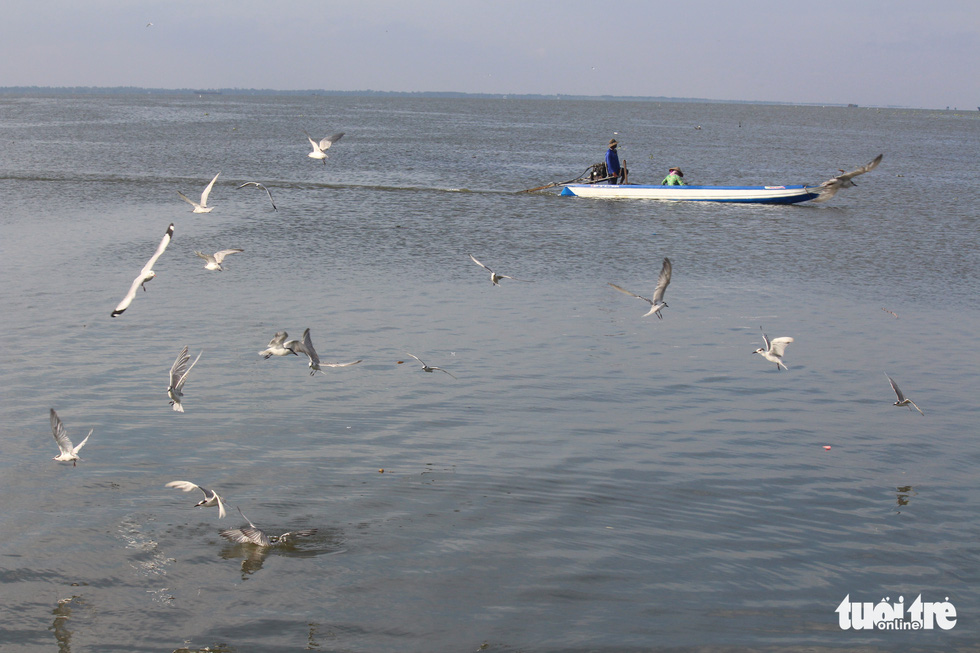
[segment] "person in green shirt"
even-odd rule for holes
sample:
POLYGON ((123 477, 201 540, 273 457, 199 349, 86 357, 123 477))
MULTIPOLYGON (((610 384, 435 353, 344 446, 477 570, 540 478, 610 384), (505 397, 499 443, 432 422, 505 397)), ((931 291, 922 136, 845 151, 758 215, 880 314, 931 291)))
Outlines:
POLYGON ((683 178, 683 173, 680 168, 672 167, 667 175, 662 182, 662 185, 687 185, 683 178))

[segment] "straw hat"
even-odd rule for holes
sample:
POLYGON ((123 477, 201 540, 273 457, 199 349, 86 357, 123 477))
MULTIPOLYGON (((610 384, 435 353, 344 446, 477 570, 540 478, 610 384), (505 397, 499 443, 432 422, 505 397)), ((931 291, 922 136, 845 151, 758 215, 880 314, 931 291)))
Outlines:
POLYGON ((615 147, 619 144, 618 143, 615 139, 611 139, 609 142, 609 147, 615 147))

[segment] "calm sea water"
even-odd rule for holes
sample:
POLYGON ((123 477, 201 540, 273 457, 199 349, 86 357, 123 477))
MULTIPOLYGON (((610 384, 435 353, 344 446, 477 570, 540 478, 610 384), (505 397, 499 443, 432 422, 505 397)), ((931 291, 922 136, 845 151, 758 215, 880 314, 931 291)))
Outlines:
POLYGON ((2 97, 0 101, 0 301, 7 344, 0 359, 0 649, 12 651, 629 651, 696 648, 945 650, 980 646, 980 546, 976 385, 980 276, 976 201, 980 113, 746 105, 348 97, 2 97), (514 191, 575 177, 601 156, 614 135, 635 181, 656 183, 675 164, 696 184, 816 183, 884 153, 882 165, 828 203, 783 207, 595 201, 514 191), (842 631, 835 610, 842 601, 912 600, 954 604, 958 619, 952 630, 842 631), (234 508, 225 520, 164 484, 177 478, 212 487, 270 533, 316 527, 316 536, 264 552, 226 542, 218 531, 242 524, 234 508), (324 361, 364 361, 310 378, 304 360, 257 356, 278 329, 298 338, 307 326, 324 361), (121 318, 108 317, 172 221, 176 231, 153 280, 121 318), (663 321, 642 317, 646 306, 609 288, 610 281, 649 296, 665 255, 674 263, 663 321), (204 353, 185 386, 185 415, 171 412, 166 395, 169 367, 183 345, 204 353), (57 462, 47 416, 54 406, 76 442, 94 427, 77 468, 57 462), (784 373, 751 352, 761 345, 760 325, 771 336, 793 336, 784 373), (309 158, 303 128, 318 136, 345 130, 325 165, 309 158), (193 215, 176 190, 195 198, 218 170, 210 215, 193 215), (222 272, 208 272, 193 252, 243 248, 222 272), (493 285, 470 253, 501 272, 534 282, 493 285), (926 414, 897 409, 886 371, 926 414), (406 352, 454 373, 425 374, 406 352), (253 179, 271 188, 278 213, 260 189, 235 187, 253 179))

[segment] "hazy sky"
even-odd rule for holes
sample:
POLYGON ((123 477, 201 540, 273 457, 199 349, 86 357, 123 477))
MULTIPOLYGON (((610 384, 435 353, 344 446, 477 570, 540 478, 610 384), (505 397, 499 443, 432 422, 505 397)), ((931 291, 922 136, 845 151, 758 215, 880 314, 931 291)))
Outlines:
POLYGON ((0 86, 138 86, 160 88, 243 88, 470 92, 662 96, 699 98, 974 109, 980 104, 980 3, 976 0, 866 0, 809 2, 756 0, 614 1, 421 0, 383 1, 359 0, 6 0, 0 20, 0 86))

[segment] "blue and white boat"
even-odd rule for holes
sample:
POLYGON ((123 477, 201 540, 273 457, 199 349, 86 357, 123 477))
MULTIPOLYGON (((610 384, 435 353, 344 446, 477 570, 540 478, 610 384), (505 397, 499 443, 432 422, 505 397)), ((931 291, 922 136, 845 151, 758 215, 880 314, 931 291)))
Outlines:
POLYGON ((712 186, 690 185, 680 186, 656 185, 619 185, 578 183, 565 185, 560 195, 607 199, 644 199, 653 200, 785 204, 797 203, 817 199, 820 195, 819 188, 802 185, 756 186, 712 186))

